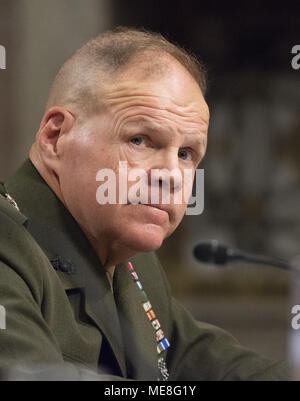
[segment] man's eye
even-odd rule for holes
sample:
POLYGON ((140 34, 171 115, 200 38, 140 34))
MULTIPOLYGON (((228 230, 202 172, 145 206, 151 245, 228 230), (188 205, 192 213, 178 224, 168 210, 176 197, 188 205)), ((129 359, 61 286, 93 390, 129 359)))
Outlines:
POLYGON ((132 143, 136 145, 141 145, 143 143, 144 139, 140 136, 136 137, 135 137, 130 140, 131 142, 132 143))
POLYGON ((179 150, 178 155, 178 157, 182 159, 183 160, 192 160, 192 156, 190 151, 186 150, 179 150))

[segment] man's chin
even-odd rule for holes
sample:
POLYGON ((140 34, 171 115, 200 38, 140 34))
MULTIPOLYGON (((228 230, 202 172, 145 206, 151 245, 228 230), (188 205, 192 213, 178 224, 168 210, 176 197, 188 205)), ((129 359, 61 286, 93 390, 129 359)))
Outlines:
POLYGON ((161 246, 166 236, 164 230, 160 227, 155 226, 151 227, 151 225, 145 225, 145 227, 137 232, 132 232, 129 239, 130 246, 138 252, 152 252, 158 250, 161 246))

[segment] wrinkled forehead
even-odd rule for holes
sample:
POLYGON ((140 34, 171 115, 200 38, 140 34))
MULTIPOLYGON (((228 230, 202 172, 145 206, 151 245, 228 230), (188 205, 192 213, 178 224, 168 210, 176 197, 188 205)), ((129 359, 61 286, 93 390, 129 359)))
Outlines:
POLYGON ((209 110, 198 84, 190 74, 178 63, 174 65, 172 63, 169 68, 156 74, 145 75, 145 71, 140 65, 134 65, 126 70, 114 81, 109 82, 105 87, 103 93, 103 100, 109 109, 117 111, 129 107, 147 107, 159 110, 169 111, 184 118, 187 115, 194 115, 197 120, 200 119, 208 125, 209 119, 209 110))

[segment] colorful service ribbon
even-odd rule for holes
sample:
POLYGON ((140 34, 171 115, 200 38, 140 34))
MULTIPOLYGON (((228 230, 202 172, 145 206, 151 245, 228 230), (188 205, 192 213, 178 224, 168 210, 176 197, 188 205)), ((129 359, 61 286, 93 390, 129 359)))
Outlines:
MULTIPOLYGON (((150 302, 148 299, 146 292, 145 292, 136 272, 133 267, 131 262, 128 262, 128 267, 131 275, 134 281, 142 293, 144 297, 144 302, 143 300, 142 306, 147 316, 151 323, 154 330, 157 344, 157 350, 158 356, 165 350, 171 346, 168 340, 165 336, 160 324, 159 320, 157 318, 150 302)), ((159 357, 158 362, 158 367, 164 381, 168 380, 169 374, 164 359, 161 357, 159 357)))

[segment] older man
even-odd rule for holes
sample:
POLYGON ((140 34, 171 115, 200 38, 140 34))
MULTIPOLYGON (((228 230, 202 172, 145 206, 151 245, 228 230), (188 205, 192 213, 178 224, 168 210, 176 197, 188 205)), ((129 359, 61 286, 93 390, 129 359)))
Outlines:
POLYGON ((198 322, 171 296, 167 281, 157 259, 152 252, 159 248, 166 237, 172 234, 180 222, 186 209, 187 201, 174 202, 175 195, 189 184, 180 179, 186 169, 194 173, 205 152, 209 113, 204 97, 205 79, 203 68, 195 59, 160 36, 152 33, 123 29, 101 35, 81 48, 63 65, 53 84, 41 124, 30 153, 30 157, 14 176, 1 186, 0 213, 0 301, 3 323, 0 329, 0 366, 3 377, 61 379, 90 379, 183 380, 282 379, 286 377, 285 366, 267 360, 241 347, 226 333, 215 327, 198 322), (128 172, 144 170, 143 190, 148 190, 145 202, 129 202, 127 193, 135 182, 127 180, 125 189, 117 186, 117 202, 100 203, 96 195, 100 184, 96 179, 99 171, 113 171, 119 179, 119 161, 126 162, 128 172), (170 203, 151 202, 151 191, 156 183, 162 196, 166 176, 152 177, 151 172, 164 169, 177 172, 169 183, 170 203))

